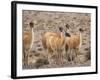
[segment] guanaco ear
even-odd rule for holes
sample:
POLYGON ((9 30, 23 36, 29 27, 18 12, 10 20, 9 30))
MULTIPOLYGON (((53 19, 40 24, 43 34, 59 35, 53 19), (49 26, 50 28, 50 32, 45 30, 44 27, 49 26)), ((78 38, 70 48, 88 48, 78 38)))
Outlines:
POLYGON ((63 30, 63 28, 61 27, 59 27, 60 32, 64 31, 63 30))
POLYGON ((32 29, 34 27, 34 23, 32 22, 30 22, 29 25, 32 29))

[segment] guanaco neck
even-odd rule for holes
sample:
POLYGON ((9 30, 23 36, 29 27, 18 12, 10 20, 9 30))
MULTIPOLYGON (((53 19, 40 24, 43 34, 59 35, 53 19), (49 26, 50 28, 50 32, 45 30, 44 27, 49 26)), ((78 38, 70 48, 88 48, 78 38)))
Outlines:
POLYGON ((79 48, 81 48, 82 42, 82 33, 80 31, 79 35, 80 37, 80 43, 79 48))
POLYGON ((64 36, 62 31, 61 34, 61 38, 65 37, 64 36))
POLYGON ((34 39, 34 31, 32 27, 30 33, 31 31, 31 43, 30 48, 31 50, 33 45, 34 39))
POLYGON ((32 37, 32 41, 33 43, 34 35, 34 31, 32 27, 31 31, 32 37))
POLYGON ((65 34, 64 36, 63 32, 61 32, 61 38, 63 45, 65 42, 65 34))

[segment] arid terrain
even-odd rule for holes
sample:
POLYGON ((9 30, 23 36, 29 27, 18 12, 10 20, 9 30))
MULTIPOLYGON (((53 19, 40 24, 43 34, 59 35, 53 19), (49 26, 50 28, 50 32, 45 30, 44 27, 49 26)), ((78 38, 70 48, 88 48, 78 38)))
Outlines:
POLYGON ((28 59, 29 65, 25 66, 26 65, 23 65, 23 69, 28 69, 45 68, 54 68, 58 67, 56 68, 63 67, 73 67, 90 66, 91 64, 91 48, 90 44, 91 46, 91 40, 90 42, 91 38, 90 36, 91 32, 90 30, 91 28, 91 14, 87 13, 83 13, 67 12, 49 12, 43 11, 45 12, 41 11, 23 10, 23 14, 22 12, 23 18, 23 31, 28 30, 28 25, 30 21, 34 22, 34 42, 32 48, 31 53, 29 53, 28 59), (54 62, 54 58, 56 57, 52 57, 50 61, 51 61, 51 62, 46 58, 44 54, 48 54, 47 53, 44 49, 42 45, 42 40, 41 42, 42 36, 45 32, 51 31, 54 32, 59 32, 58 27, 63 27, 66 32, 67 30, 65 26, 67 23, 70 27, 70 29, 69 33, 72 34, 77 34, 79 29, 79 28, 83 28, 84 32, 82 34, 82 42, 81 53, 82 54, 78 55, 73 64, 69 61, 68 61, 66 56, 62 57, 64 58, 63 61, 64 59, 64 64, 55 64, 54 62), (52 64, 49 64, 50 63, 52 64))

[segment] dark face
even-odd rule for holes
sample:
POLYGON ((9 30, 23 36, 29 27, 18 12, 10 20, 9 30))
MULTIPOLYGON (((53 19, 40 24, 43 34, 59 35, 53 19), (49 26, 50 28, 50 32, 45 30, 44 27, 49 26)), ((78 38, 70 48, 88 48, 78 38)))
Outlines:
POLYGON ((81 28, 78 30, 81 32, 83 32, 83 29, 81 28))
POLYGON ((32 29, 34 27, 34 23, 32 22, 29 23, 29 24, 32 29))
POLYGON ((63 30, 63 28, 61 27, 59 27, 60 32, 64 31, 63 30))
POLYGON ((65 35, 67 37, 71 37, 71 35, 70 34, 66 32, 65 35))

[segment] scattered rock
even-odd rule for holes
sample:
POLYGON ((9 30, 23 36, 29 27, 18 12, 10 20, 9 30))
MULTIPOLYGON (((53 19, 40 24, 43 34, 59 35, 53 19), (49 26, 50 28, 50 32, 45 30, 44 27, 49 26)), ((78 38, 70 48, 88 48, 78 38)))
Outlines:
POLYGON ((90 49, 88 48, 83 49, 87 51, 90 49))
POLYGON ((39 51, 40 51, 44 50, 41 48, 36 49, 39 51))
POLYGON ((46 59, 39 58, 39 60, 38 58, 35 64, 35 67, 38 68, 44 65, 48 65, 49 63, 50 62, 46 59))
POLYGON ((41 47, 41 45, 37 45, 37 47, 41 47))

